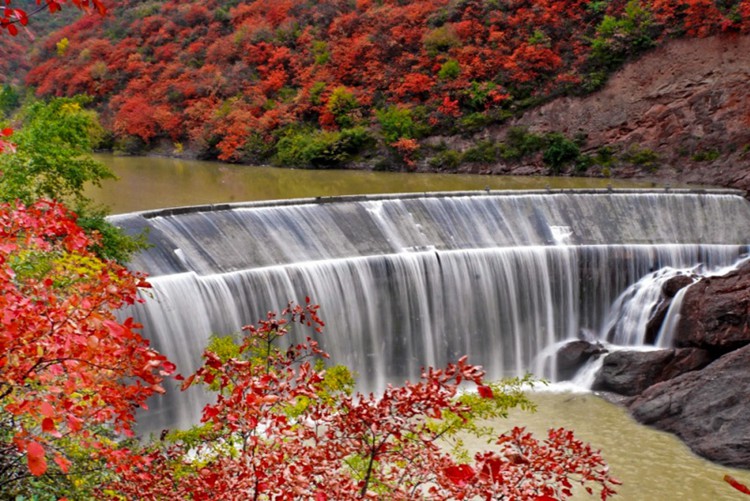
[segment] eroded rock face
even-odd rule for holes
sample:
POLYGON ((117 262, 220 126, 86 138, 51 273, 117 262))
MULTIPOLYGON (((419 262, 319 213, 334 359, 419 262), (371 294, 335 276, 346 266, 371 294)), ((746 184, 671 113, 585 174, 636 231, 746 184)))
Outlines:
MULTIPOLYGON (((521 126, 535 132, 560 132, 571 138, 580 135, 587 136, 585 149, 591 151, 606 146, 616 151, 625 152, 632 148, 649 150, 657 155, 656 167, 620 166, 610 172, 615 177, 646 177, 659 180, 750 189, 750 115, 750 74, 747 63, 750 52, 750 36, 740 35, 676 40, 651 51, 627 65, 611 77, 603 89, 589 96, 559 98, 532 110, 510 123, 485 129, 473 139, 504 140, 510 126, 521 126)), ((544 174, 547 169, 539 160, 522 165, 511 165, 501 162, 481 167, 480 172, 515 174, 544 174)), ((440 138, 461 151, 467 144, 460 138, 440 138)), ((463 169, 473 171, 477 169, 468 164, 463 169)))
POLYGON ((750 344, 750 262, 723 276, 705 278, 694 284, 686 291, 681 310, 681 317, 674 334, 675 345, 681 347, 695 347, 707 349, 719 353, 723 353, 750 344))
POLYGON ((685 373, 675 378, 651 386, 628 404, 632 414, 638 421, 676 434, 686 442, 694 452, 724 465, 742 468, 750 468, 750 375, 750 345, 722 357, 701 370, 685 373))
POLYGON ((599 391, 615 392, 621 395, 632 396, 637 395, 656 383, 670 379, 687 372, 696 370, 706 366, 712 361, 708 351, 692 348, 685 349, 669 349, 649 351, 619 351, 608 354, 605 358, 601 369, 597 376, 592 389, 599 391))

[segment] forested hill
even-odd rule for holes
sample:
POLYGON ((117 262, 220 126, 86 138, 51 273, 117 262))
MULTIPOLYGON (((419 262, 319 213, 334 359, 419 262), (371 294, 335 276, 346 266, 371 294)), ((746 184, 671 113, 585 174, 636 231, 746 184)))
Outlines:
MULTIPOLYGON (((412 166, 428 136, 466 135, 505 121, 556 96, 588 93, 601 87, 612 72, 628 60, 673 38, 750 32, 750 1, 670 0, 591 1, 579 0, 260 0, 244 2, 194 1, 123 1, 110 5, 108 17, 88 16, 48 37, 36 54, 26 80, 42 97, 85 93, 93 96, 106 126, 112 130, 116 148, 137 152, 167 142, 179 151, 184 147, 200 157, 242 162, 265 162, 325 166, 366 158, 374 149, 412 166)), ((516 150, 499 152, 512 158, 539 141, 556 147, 549 159, 553 167, 569 157, 568 138, 533 137, 517 137, 516 150)), ((437 160, 449 166, 458 159, 437 160)))

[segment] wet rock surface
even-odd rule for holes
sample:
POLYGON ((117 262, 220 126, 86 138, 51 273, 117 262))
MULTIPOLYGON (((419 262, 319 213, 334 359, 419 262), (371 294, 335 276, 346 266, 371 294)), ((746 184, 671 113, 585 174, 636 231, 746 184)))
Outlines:
POLYGON ((599 391, 606 391, 628 396, 637 395, 656 383, 670 379, 686 372, 697 370, 709 364, 711 360, 708 351, 692 348, 684 349, 669 349, 649 351, 619 351, 608 354, 605 358, 601 369, 596 378, 592 389, 599 391))
POLYGON ((557 379, 565 381, 572 379, 581 367, 593 357, 598 357, 608 351, 599 343, 594 343, 583 340, 576 340, 565 344, 557 353, 557 379))
POLYGON ((750 379, 750 345, 721 357, 702 370, 689 372, 651 386, 629 403, 630 411, 638 421, 675 434, 685 441, 695 453, 727 466, 750 469, 750 379))
POLYGON ((681 310, 681 317, 674 334, 675 345, 681 347, 695 347, 707 349, 717 353, 724 353, 750 344, 750 261, 737 269, 721 277, 707 277, 694 284, 686 291, 681 310))
MULTIPOLYGON (((610 401, 617 401, 616 395, 630 396, 623 401, 637 421, 678 435, 694 452, 711 460, 729 466, 750 469, 750 262, 722 276, 703 278, 686 290, 680 311, 681 317, 675 332, 675 342, 678 348, 649 351, 620 351, 607 354, 593 388, 608 393, 610 401)), ((663 294, 673 295, 688 283, 683 280, 664 287, 663 294)))

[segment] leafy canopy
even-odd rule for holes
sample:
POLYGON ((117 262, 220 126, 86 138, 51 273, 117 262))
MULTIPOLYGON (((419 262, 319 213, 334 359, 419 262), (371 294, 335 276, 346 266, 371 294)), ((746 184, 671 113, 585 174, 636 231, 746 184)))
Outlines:
POLYGON ((165 440, 148 445, 145 455, 148 467, 125 465, 112 482, 102 488, 102 493, 122 499, 279 499, 292 500, 419 499, 442 500, 479 499, 566 499, 572 495, 572 483, 581 483, 588 492, 597 491, 602 500, 612 496, 614 481, 597 451, 575 439, 570 431, 552 430, 543 442, 518 428, 495 439, 495 449, 470 456, 462 446, 459 432, 485 437, 493 432, 480 424, 482 420, 505 416, 508 408, 531 406, 521 390, 527 379, 488 384, 481 368, 468 364, 465 357, 443 369, 426 368, 418 382, 388 387, 382 395, 352 394, 352 377, 345 368, 324 366, 328 356, 310 334, 301 341, 285 344, 291 325, 301 330, 306 326, 319 333, 323 326, 317 307, 307 301, 305 305, 290 305, 279 315, 271 313, 257 326, 244 327, 245 336, 237 341, 231 337, 215 338, 204 354, 204 365, 184 381, 183 388, 203 384, 216 392, 216 401, 204 407, 201 426, 187 432, 170 433, 165 440), (473 387, 477 393, 465 392, 473 387))

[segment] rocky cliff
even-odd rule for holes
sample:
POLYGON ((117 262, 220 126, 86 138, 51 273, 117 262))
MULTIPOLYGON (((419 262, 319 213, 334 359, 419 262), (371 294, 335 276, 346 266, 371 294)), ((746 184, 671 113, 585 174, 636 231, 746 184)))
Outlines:
MULTIPOLYGON (((627 156, 629 151, 635 156, 644 152, 655 155, 656 161, 643 166, 637 162, 620 162, 607 169, 593 167, 587 174, 620 177, 641 177, 670 181, 750 189, 750 60, 750 37, 737 35, 673 41, 628 64, 613 76, 602 90, 586 97, 563 97, 531 110, 511 123, 488 129, 471 139, 475 142, 481 138, 502 141, 510 127, 523 126, 534 132, 560 132, 569 137, 585 138, 583 152, 594 152, 604 147, 627 156)), ((541 173, 547 171, 541 161, 532 161, 521 165, 498 164, 486 166, 465 166, 466 170, 516 174, 541 173)), ((454 139, 458 148, 467 144, 466 140, 454 139)))

